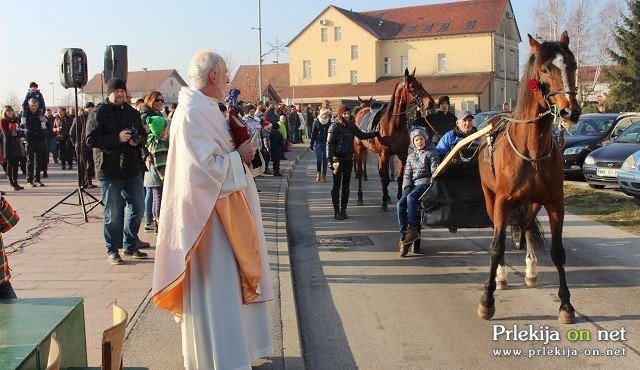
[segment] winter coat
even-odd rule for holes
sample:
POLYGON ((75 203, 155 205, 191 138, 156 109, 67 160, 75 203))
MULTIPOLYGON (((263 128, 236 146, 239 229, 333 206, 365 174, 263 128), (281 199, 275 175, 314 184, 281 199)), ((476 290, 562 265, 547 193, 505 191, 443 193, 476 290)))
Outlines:
MULTIPOLYGON (((450 112, 444 113, 439 110, 437 112, 429 114, 426 118, 436 131, 440 137, 449 131, 455 128, 457 119, 455 115, 450 112)), ((432 131, 427 124, 426 131, 432 136, 432 131)))
POLYGON ((470 133, 466 135, 464 134, 456 126, 456 128, 448 132, 441 138, 437 144, 436 149, 440 157, 444 157, 457 143, 467 136, 468 136, 477 131, 477 128, 473 127, 470 133))
POLYGON ((3 119, 0 121, 2 130, 4 136, 3 141, 3 149, 5 158, 14 158, 16 159, 22 156, 21 144, 20 143, 20 138, 24 137, 24 133, 19 129, 19 119, 16 117, 9 119, 3 119), (9 128, 10 123, 14 123, 16 126, 16 130, 12 131, 9 128))
POLYGON ((284 151, 285 153, 285 141, 279 129, 280 124, 276 123, 273 128, 270 134, 270 147, 271 151, 270 152, 272 162, 276 160, 281 160, 285 158, 284 151))
POLYGON ((344 125, 335 122, 331 124, 328 130, 326 151, 327 149, 327 157, 330 161, 334 159, 345 160, 353 160, 353 153, 354 137, 357 137, 362 140, 370 139, 377 136, 379 132, 374 132, 364 133, 356 126, 353 120, 349 120, 344 125))
POLYGON ((420 150, 415 150, 408 155, 404 171, 403 178, 402 189, 410 188, 411 189, 419 185, 429 183, 432 175, 435 171, 440 162, 438 154, 433 143, 427 141, 425 148, 420 150))
POLYGON ((313 149, 316 142, 322 144, 326 144, 327 141, 328 131, 331 124, 330 120, 328 119, 326 124, 323 124, 317 119, 313 121, 310 148, 313 149))
POLYGON ((143 164, 141 154, 141 148, 146 141, 146 134, 142 124, 139 112, 128 104, 116 105, 105 100, 92 111, 88 118, 86 134, 86 144, 93 149, 96 177, 100 180, 118 180, 127 179, 141 174, 143 170, 143 164), (119 133, 124 129, 136 128, 141 139, 138 145, 132 146, 127 142, 119 143, 119 133))

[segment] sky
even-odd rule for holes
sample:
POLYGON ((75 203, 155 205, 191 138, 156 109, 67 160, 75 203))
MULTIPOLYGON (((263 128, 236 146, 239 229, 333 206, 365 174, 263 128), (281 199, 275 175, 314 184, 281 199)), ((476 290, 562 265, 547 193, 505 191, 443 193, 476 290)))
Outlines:
MULTIPOLYGON (((109 0, 105 1, 85 0, 80 1, 68 0, 0 0, 0 14, 4 14, 0 27, 0 101, 3 105, 13 92, 21 102, 31 81, 37 82, 47 105, 59 104, 74 90, 62 88, 58 71, 60 51, 65 48, 82 48, 87 55, 89 79, 103 71, 104 53, 107 45, 127 45, 129 71, 175 69, 188 82, 187 67, 191 57, 197 50, 210 49, 230 60, 237 67, 246 64, 258 64, 259 47, 258 16, 258 0, 221 1, 217 0, 109 0)), ((276 49, 285 50, 278 59, 281 64, 289 61, 285 45, 330 4, 354 11, 366 11, 426 4, 452 2, 445 0, 336 0, 332 1, 312 0, 261 0, 262 37, 263 53, 276 49)), ((526 34, 533 32, 530 14, 537 0, 511 0, 522 39, 526 40, 526 34)), ((525 43, 520 43, 520 60, 525 60, 528 49, 525 43)), ((275 52, 264 57, 264 64, 276 60, 275 52)))

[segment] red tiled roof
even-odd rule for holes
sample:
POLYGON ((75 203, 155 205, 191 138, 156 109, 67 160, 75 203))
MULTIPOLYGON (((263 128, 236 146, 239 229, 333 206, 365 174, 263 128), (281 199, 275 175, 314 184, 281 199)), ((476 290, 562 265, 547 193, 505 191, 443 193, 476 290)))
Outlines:
MULTIPOLYGON (((597 66, 583 66, 579 68, 580 81, 593 81, 595 77, 596 69, 597 71, 597 66)), ((621 69, 619 65, 605 65, 601 67, 600 74, 598 80, 603 81, 607 80, 607 73, 613 70, 621 69)))
MULTIPOLYGON (((263 65, 263 81, 265 90, 270 83, 281 99, 302 97, 311 99, 352 98, 359 96, 391 96, 396 84, 401 81, 401 77, 380 77, 376 83, 362 83, 354 85, 348 83, 331 85, 301 85, 289 86, 289 64, 273 64, 271 65, 263 65)), ((433 96, 444 94, 479 94, 483 92, 494 77, 492 73, 472 73, 467 74, 416 76, 423 84, 424 88, 433 96)), ((258 70, 258 65, 244 65, 239 68, 229 88, 237 88, 241 90, 240 100, 249 101, 257 100, 258 70)))
MULTIPOLYGON (((327 8, 333 8, 348 18, 378 39, 383 40, 405 39, 425 37, 435 37, 453 35, 496 32, 510 0, 469 0, 449 3, 436 4, 358 12, 351 11, 331 5, 327 8), (448 26, 444 26, 448 21, 448 26)), ((326 11, 326 9, 287 44, 288 46, 326 11)))
MULTIPOLYGON (((175 69, 168 69, 166 70, 129 71, 127 77, 127 88, 131 91, 148 91, 157 90, 164 81, 171 76, 175 77, 182 86, 187 86, 187 84, 178 73, 175 69)), ((96 75, 83 87, 82 92, 90 94, 101 92, 101 83, 102 73, 96 75)), ((102 86, 106 91, 106 84, 102 86)))
MULTIPOLYGON (((239 67, 233 79, 229 85, 229 88, 235 88, 240 89, 241 93, 239 100, 251 102, 257 101, 260 95, 258 89, 258 65, 244 65, 239 67)), ((281 64, 262 64, 263 94, 269 84, 279 96, 283 96, 280 92, 289 89, 289 63, 281 64)))

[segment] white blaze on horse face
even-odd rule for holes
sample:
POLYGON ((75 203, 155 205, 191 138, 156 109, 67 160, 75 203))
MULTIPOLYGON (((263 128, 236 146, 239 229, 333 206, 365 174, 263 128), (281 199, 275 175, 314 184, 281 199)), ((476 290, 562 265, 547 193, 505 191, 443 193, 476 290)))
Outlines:
POLYGON ((562 55, 559 54, 553 59, 552 64, 554 65, 561 71, 561 75, 563 83, 563 89, 565 93, 567 100, 570 100, 570 95, 568 92, 572 91, 570 87, 567 71, 567 67, 562 55))

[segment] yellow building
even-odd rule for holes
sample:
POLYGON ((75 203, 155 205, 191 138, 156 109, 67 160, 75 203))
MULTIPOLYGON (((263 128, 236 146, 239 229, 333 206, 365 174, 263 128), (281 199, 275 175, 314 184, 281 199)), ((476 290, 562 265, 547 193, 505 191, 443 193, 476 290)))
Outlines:
POLYGON ((452 105, 456 110, 467 109, 473 111, 478 107, 484 111, 501 109, 505 100, 515 105, 519 75, 519 44, 521 40, 510 0, 469 0, 456 2, 360 12, 355 12, 330 5, 318 15, 287 44, 289 50, 289 89, 280 89, 278 96, 284 101, 297 104, 315 103, 345 99, 350 100, 373 97, 377 100, 388 100, 396 83, 408 67, 411 72, 415 67, 417 76, 431 96, 450 95, 452 105))

